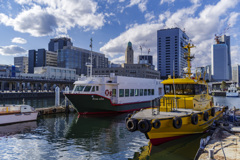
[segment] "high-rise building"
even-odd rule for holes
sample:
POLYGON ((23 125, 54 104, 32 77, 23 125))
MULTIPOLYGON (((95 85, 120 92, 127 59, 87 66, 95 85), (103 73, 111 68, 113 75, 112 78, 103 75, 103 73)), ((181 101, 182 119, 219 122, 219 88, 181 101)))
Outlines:
POLYGON ((57 52, 58 50, 63 49, 64 46, 71 46, 74 44, 72 43, 70 38, 62 37, 61 38, 57 38, 51 39, 48 45, 48 50, 53 52, 57 52))
POLYGON ((178 28, 171 28, 169 29, 162 29, 157 31, 157 66, 158 72, 159 70, 161 74, 161 78, 164 79, 168 78, 168 74, 169 75, 173 76, 173 71, 175 71, 175 77, 180 77, 184 75, 184 68, 187 67, 187 62, 184 58, 184 53, 187 52, 187 49, 182 48, 188 43, 189 39, 185 32, 178 28), (173 70, 173 66, 175 66, 174 68, 173 70))
POLYGON ((22 56, 18 57, 14 57, 14 66, 18 67, 20 72, 23 73, 28 73, 28 57, 22 56))
POLYGON ((229 36, 224 35, 220 37, 216 36, 216 45, 215 43, 212 47, 212 52, 211 57, 212 55, 212 79, 215 81, 231 80, 232 76, 231 69, 231 63, 230 44, 230 36, 229 36))
POLYGON ((55 52, 47 51, 44 49, 38 49, 37 51, 35 50, 29 50, 28 59, 28 73, 34 73, 34 67, 52 66, 57 66, 57 53, 55 52))
POLYGON ((236 85, 239 86, 240 86, 240 66, 238 63, 236 66, 235 64, 232 68, 232 81, 238 84, 236 85))
POLYGON ((129 41, 125 52, 125 63, 128 64, 133 64, 134 62, 134 57, 133 59, 134 55, 134 52, 132 48, 132 43, 130 42, 129 41))
MULTIPOLYGON (((86 63, 89 62, 90 62, 90 57, 91 51, 89 50, 84 49, 72 46, 65 46, 64 48, 58 51, 58 67, 70 68, 71 69, 76 69, 76 72, 78 75, 83 74, 87 75, 87 68, 86 63)), ((104 54, 92 51, 92 56, 93 68, 103 68, 108 67, 108 58, 106 58, 104 54)))

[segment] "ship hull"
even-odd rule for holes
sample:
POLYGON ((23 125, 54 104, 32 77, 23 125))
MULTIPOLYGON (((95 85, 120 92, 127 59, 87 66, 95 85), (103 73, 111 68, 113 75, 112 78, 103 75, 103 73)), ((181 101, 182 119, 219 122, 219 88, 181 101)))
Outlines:
POLYGON ((70 94, 64 94, 73 105, 76 111, 80 114, 99 114, 99 113, 103 114, 123 112, 130 112, 136 110, 140 110, 141 108, 145 108, 150 107, 150 101, 138 102, 126 103, 120 104, 116 104, 112 103, 111 99, 99 95, 89 94, 74 94, 68 93, 70 94))
POLYGON ((154 145, 159 145, 163 143, 189 135, 202 133, 206 132, 209 127, 211 126, 214 121, 214 120, 218 120, 223 115, 223 111, 218 111, 214 117, 210 116, 208 121, 204 121, 202 116, 200 114, 199 117, 199 121, 197 125, 193 125, 191 122, 191 116, 181 117, 182 119, 182 127, 178 129, 174 128, 172 124, 172 119, 165 120, 161 120, 161 125, 159 129, 151 128, 153 129, 149 132, 147 134, 153 146, 154 145))
POLYGON ((0 115, 0 125, 3 125, 17 123, 31 121, 33 121, 37 119, 38 112, 32 112, 30 113, 24 113, 10 114, 0 115))

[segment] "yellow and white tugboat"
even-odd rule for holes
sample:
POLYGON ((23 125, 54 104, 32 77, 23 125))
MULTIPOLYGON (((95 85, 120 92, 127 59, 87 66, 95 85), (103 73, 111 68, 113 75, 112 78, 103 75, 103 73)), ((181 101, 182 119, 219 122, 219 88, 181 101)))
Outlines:
POLYGON ((152 108, 144 109, 138 112, 133 113, 128 115, 126 119, 126 126, 128 130, 132 132, 138 130, 146 135, 146 137, 150 139, 150 142, 154 145, 158 145, 165 142, 182 137, 183 136, 191 134, 201 133, 205 132, 212 123, 216 120, 222 117, 223 113, 226 108, 217 106, 214 106, 213 99, 208 93, 208 86, 204 79, 200 79, 200 76, 193 79, 191 77, 191 70, 190 61, 195 57, 190 55, 190 50, 194 45, 189 44, 184 47, 189 50, 184 56, 188 63, 188 70, 186 74, 185 78, 174 78, 169 77, 168 79, 163 81, 165 95, 161 98, 160 98, 152 104, 152 108))

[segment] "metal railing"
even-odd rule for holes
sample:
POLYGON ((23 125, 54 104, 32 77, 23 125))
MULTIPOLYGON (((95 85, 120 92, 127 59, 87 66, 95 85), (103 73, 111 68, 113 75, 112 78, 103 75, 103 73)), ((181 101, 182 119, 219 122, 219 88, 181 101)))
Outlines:
MULTIPOLYGON (((157 98, 156 98, 151 101, 152 114, 155 115, 156 115, 160 114, 161 111, 167 112, 176 111, 179 106, 179 99, 181 98, 175 97, 163 97, 165 96, 157 98)), ((183 98, 184 107, 186 110, 186 102, 185 98, 183 98)), ((182 109, 182 106, 181 107, 182 109)))

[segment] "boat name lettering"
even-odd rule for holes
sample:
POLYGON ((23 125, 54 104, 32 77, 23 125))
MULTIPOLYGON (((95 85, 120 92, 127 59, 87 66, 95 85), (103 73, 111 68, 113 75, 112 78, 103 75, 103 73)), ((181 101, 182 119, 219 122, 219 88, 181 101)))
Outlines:
POLYGON ((92 100, 97 100, 95 101, 100 100, 104 100, 104 98, 92 98, 92 100))

